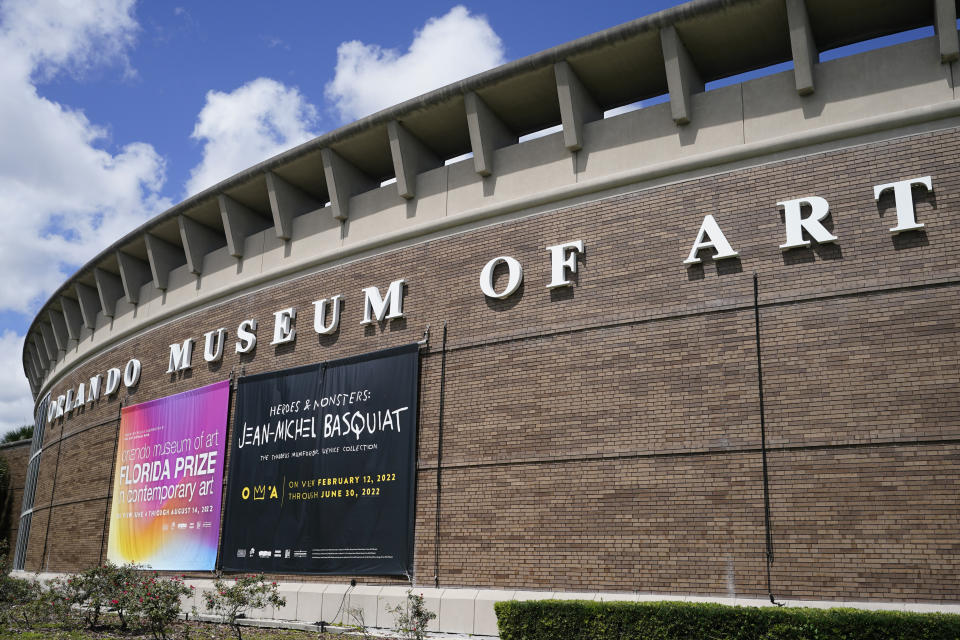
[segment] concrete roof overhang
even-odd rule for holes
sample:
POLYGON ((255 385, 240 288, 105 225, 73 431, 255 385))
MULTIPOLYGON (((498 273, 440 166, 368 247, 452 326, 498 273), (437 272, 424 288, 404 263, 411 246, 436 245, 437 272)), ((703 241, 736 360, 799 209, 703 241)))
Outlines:
POLYGON ((271 208, 265 183, 268 172, 275 174, 321 203, 332 200, 321 151, 330 148, 375 184, 395 176, 396 159, 392 156, 387 126, 396 120, 438 158, 447 159, 473 151, 464 97, 475 93, 516 137, 560 124, 561 110, 554 64, 567 62, 597 106, 604 110, 671 93, 660 32, 673 26, 702 83, 793 60, 788 6, 805 8, 809 32, 817 52, 935 23, 945 9, 957 18, 954 0, 697 0, 578 39, 426 93, 336 129, 249 168, 181 202, 122 237, 83 266, 48 299, 29 328, 23 354, 25 369, 36 394, 44 377, 29 350, 43 343, 43 333, 49 333, 51 313, 63 314, 62 298, 78 299, 77 286, 98 287, 95 270, 116 275, 121 269, 117 262, 121 253, 145 262, 150 259, 145 242, 148 233, 175 247, 183 247, 178 219, 182 214, 217 234, 225 233, 217 198, 224 194, 270 221, 271 208))

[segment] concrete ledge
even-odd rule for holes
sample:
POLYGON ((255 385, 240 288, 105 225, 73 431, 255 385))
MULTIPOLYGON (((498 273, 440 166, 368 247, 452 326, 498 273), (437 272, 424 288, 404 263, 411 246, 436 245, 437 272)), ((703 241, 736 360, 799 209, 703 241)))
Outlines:
MULTIPOLYGON (((355 587, 345 584, 282 582, 277 586, 288 599, 286 607, 247 612, 243 625, 290 628, 319 631, 318 621, 326 621, 329 630, 351 632, 356 622, 345 613, 349 607, 363 610, 364 624, 370 629, 388 630, 394 626, 394 618, 386 610, 404 602, 408 588, 424 596, 426 608, 438 614, 428 631, 474 637, 495 637, 498 633, 493 604, 500 601, 545 599, 646 602, 666 601, 709 602, 733 606, 774 607, 768 599, 721 596, 627 592, 585 592, 448 588, 441 589, 397 586, 360 585, 355 587)), ((841 607, 871 610, 960 614, 960 603, 876 602, 778 599, 777 604, 792 607, 828 608, 841 607)), ((212 589, 213 581, 208 579, 187 579, 186 584, 194 587, 194 600, 199 615, 195 619, 217 621, 204 611, 201 593, 212 589)), ((51 573, 35 574, 15 570, 13 576, 43 581, 67 575, 51 573)))
POLYGON ((398 587, 384 587, 379 596, 378 601, 378 606, 377 617, 374 623, 377 628, 392 628, 394 625, 394 616, 389 611, 403 604, 406 598, 406 591, 398 587))
MULTIPOLYGON (((275 629, 287 629, 320 633, 337 634, 343 634, 355 638, 362 637, 355 627, 351 627, 335 625, 323 625, 293 621, 279 621, 267 619, 242 618, 237 621, 239 626, 244 627, 275 629)), ((467 635, 436 632, 428 632, 426 637, 447 640, 492 640, 498 637, 494 635, 471 634, 467 635)), ((222 623, 221 619, 216 616, 207 615, 188 616, 190 620, 211 623, 222 623)), ((399 633, 386 629, 368 627, 368 631, 387 636, 400 638, 399 633)), ((181 615, 181 619, 188 619, 186 615, 181 615)))
POLYGON ((193 602, 192 607, 195 607, 197 612, 202 613, 205 611, 203 592, 213 592, 213 581, 205 579, 203 580, 190 580, 185 582, 189 587, 193 587, 193 602))
POLYGON ((386 587, 370 585, 359 585, 351 590, 347 598, 343 620, 348 625, 362 625, 368 627, 377 626, 378 614, 380 608, 379 601, 379 595, 386 587))
POLYGON ((474 634, 475 601, 479 593, 477 589, 446 589, 440 602, 440 608, 438 616, 439 628, 445 632, 474 634))
POLYGON ((322 614, 323 595, 328 585, 325 584, 303 583, 298 593, 297 607, 294 619, 300 621, 306 621, 315 622, 323 619, 322 614))
POLYGON ((636 593, 610 592, 608 593, 597 593, 595 600, 606 602, 639 602, 639 594, 636 593))
POLYGON ((486 635, 498 635, 497 619, 493 606, 495 602, 514 600, 517 592, 513 591, 487 590, 480 590, 474 600, 474 621, 473 626, 475 634, 486 635))
POLYGON ((299 608, 299 593, 302 588, 308 586, 303 583, 287 582, 282 582, 278 584, 279 596, 286 598, 286 605, 282 607, 275 607, 272 617, 281 620, 297 620, 299 608))
POLYGON ((350 585, 342 584, 331 584, 327 585, 322 595, 322 602, 321 617, 318 619, 330 623, 346 623, 348 617, 345 610, 350 606, 347 600, 347 595, 351 588, 350 585))
POLYGON ((520 600, 533 600, 547 597, 551 599, 564 600, 597 600, 597 594, 590 592, 553 592, 549 594, 545 594, 542 592, 518 591, 515 599, 520 600))

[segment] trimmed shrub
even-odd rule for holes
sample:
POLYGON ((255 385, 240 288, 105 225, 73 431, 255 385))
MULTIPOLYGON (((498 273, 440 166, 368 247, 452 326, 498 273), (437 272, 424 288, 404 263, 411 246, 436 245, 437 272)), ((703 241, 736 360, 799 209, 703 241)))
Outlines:
POLYGON ((544 600, 540 601, 510 601, 494 603, 501 640, 860 640, 960 640, 960 615, 873 611, 840 608, 826 609, 776 607, 737 607, 706 603, 673 602, 669 601, 644 603, 544 600))

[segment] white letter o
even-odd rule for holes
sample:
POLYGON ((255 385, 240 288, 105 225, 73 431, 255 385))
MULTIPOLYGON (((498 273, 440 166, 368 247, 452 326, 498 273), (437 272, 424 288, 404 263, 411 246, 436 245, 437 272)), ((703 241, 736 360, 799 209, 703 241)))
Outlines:
POLYGON ((523 274, 521 264, 515 259, 508 256, 500 256, 489 261, 484 267, 480 276, 480 286, 483 293, 488 297, 498 299, 502 299, 506 298, 515 292, 519 287, 523 279, 523 274), (493 285, 493 272, 497 265, 502 262, 507 265, 509 277, 506 288, 500 293, 496 292, 493 285))
POLYGON ((141 362, 137 359, 131 359, 124 368, 123 377, 124 386, 129 389, 137 384, 140 378, 141 372, 141 362))

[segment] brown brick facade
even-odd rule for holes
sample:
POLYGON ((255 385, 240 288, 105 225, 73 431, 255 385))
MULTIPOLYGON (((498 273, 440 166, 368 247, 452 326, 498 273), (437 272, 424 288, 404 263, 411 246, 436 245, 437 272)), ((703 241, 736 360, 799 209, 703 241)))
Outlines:
POLYGON ((9 531, 0 532, 0 539, 6 538, 11 558, 16 547, 20 509, 22 501, 26 477, 26 471, 29 458, 30 440, 0 446, 0 457, 6 461, 10 470, 10 485, 12 496, 9 531))
POLYGON ((430 324, 431 345, 422 358, 414 581, 433 584, 436 521, 440 520, 439 584, 461 586, 766 596, 763 480, 752 274, 758 274, 773 547, 772 592, 785 599, 960 601, 960 486, 960 259, 960 130, 946 130, 798 158, 609 198, 448 236, 327 270, 242 296, 144 333, 83 366, 53 388, 58 394, 135 356, 143 362, 142 382, 127 398, 126 391, 47 427, 26 566, 28 570, 72 571, 101 560, 119 403, 137 403, 221 380, 242 369, 250 375, 416 341, 430 324), (828 199, 837 244, 780 252, 785 233, 776 201, 812 195, 828 199), (893 237, 887 230, 895 224, 892 193, 875 203, 873 185, 925 175, 933 176, 934 193, 917 195, 916 213, 925 230, 893 237), (362 288, 402 278, 407 281, 403 319, 374 328, 361 328, 362 288), (686 268, 682 264, 705 214, 712 213, 741 258, 686 268), (524 265, 525 284, 504 302, 484 299, 477 275, 488 259, 510 254, 524 265), (548 245, 579 239, 587 246, 574 287, 550 291, 548 245), (321 338, 312 331, 312 301, 340 293, 346 298, 339 333, 321 338), (440 327, 448 323, 440 514, 435 510, 440 389, 440 327), (271 347, 273 312, 291 305, 298 308, 296 344, 271 347), (168 344, 198 338, 192 372, 166 375, 168 344), (202 361, 202 333, 223 326, 231 334, 222 363, 211 367, 202 361), (237 325, 246 317, 260 321, 256 353, 240 357, 232 351, 237 325))

